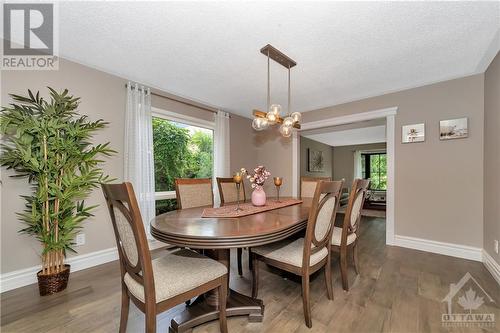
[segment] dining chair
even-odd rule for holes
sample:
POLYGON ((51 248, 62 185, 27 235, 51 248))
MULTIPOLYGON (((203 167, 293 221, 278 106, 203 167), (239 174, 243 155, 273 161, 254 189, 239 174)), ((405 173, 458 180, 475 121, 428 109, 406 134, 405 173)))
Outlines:
MULTIPOLYGON (((219 192, 220 200, 222 206, 227 203, 236 203, 238 198, 237 195, 237 191, 236 184, 233 178, 231 177, 228 178, 216 177, 217 184, 219 192)), ((246 201, 246 198, 244 182, 242 181, 240 185, 240 201, 242 202, 246 201)))
POLYGON ((176 178, 175 183, 177 206, 178 209, 184 209, 205 206, 213 206, 213 201, 212 178, 176 178))
MULTIPOLYGON (((223 206, 227 203, 232 203, 237 202, 237 190, 235 181, 232 177, 228 178, 216 177, 217 184, 219 192, 220 200, 220 205, 223 206)), ((242 268, 242 248, 237 248, 237 261, 238 273, 241 277, 243 275, 242 268)), ((240 198, 241 202, 246 202, 246 197, 244 185, 244 182, 241 182, 240 189, 240 198)), ((249 268, 251 271, 251 262, 249 259, 249 268)))
POLYGON ((322 180, 327 181, 331 181, 331 177, 301 177, 301 193, 300 191, 301 198, 311 198, 314 196, 317 183, 322 180))
POLYGON ((347 254, 348 250, 352 251, 354 265, 356 274, 359 274, 358 244, 359 238, 359 229, 361 217, 361 212, 370 182, 370 179, 355 179, 352 185, 347 207, 345 211, 342 227, 333 227, 331 250, 340 253, 340 265, 342 284, 344 290, 349 291, 347 273, 347 254))
MULTIPOLYGON (((149 333, 156 332, 156 315, 192 298, 212 290, 218 290, 219 299, 226 300, 228 284, 228 271, 225 265, 188 249, 180 249, 166 254, 156 259, 152 260, 138 203, 131 183, 126 182, 121 184, 102 184, 102 188, 110 214, 118 250, 120 263, 122 294, 120 323, 119 332, 126 332, 130 299, 145 315, 145 331, 149 333)), ((219 310, 220 332, 227 332, 226 311, 226 302, 221 300, 219 310)))
POLYGON ((331 267, 331 240, 336 213, 339 205, 339 199, 343 183, 342 181, 319 181, 312 200, 307 223, 305 238, 299 238, 295 240, 285 240, 258 247, 251 248, 250 252, 253 264, 252 275, 253 279, 252 288, 252 297, 256 298, 258 294, 259 278, 259 271, 258 262, 261 261, 267 264, 300 276, 302 280, 302 293, 304 317, 307 327, 312 327, 309 287, 310 275, 324 268, 328 300, 333 300, 333 291, 331 267))

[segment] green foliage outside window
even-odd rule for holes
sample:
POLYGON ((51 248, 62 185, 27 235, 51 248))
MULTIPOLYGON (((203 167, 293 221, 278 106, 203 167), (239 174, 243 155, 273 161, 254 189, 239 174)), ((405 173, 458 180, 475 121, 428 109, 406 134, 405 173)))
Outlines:
MULTIPOLYGON (((213 134, 209 132, 195 129, 192 134, 188 128, 170 121, 160 118, 153 118, 153 139, 155 174, 155 189, 157 192, 162 191, 171 191, 175 190, 174 178, 211 178, 213 167, 213 134)), ((156 201, 156 213, 159 214, 176 209, 176 199, 168 199, 156 201)))
POLYGON ((363 178, 367 178, 371 179, 370 186, 371 189, 380 190, 387 190, 387 156, 385 153, 375 154, 361 154, 361 161, 363 178))

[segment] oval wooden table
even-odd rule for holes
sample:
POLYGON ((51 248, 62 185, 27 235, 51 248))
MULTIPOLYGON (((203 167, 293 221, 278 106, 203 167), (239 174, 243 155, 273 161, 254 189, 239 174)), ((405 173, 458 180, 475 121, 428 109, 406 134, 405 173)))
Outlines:
MULTIPOLYGON (((306 226, 311 200, 305 198, 302 203, 260 213, 237 218, 201 218, 204 207, 193 208, 174 211, 157 216, 151 223, 151 234, 158 240, 169 244, 196 249, 203 249, 205 254, 224 264, 229 269, 231 248, 253 247, 270 243, 284 239, 304 229, 306 226)), ((183 311, 171 320, 170 332, 184 332, 189 331, 194 327, 209 321, 218 319, 218 299, 215 292, 200 297, 183 311)), ((262 300, 249 297, 229 289, 227 301, 227 316, 234 316, 247 315, 249 321, 258 322, 263 320, 264 306, 262 300)), ((275 200, 271 198, 267 200, 275 200)))

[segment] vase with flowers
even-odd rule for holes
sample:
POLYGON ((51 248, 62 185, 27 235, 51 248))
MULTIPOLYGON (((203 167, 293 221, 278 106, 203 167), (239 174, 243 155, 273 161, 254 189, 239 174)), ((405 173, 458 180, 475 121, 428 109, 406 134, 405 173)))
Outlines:
POLYGON ((247 179, 249 179, 251 186, 253 190, 251 197, 251 201, 254 206, 264 206, 266 203, 266 194, 263 188, 265 182, 272 174, 263 166, 258 166, 253 170, 254 174, 249 174, 243 167, 241 170, 242 173, 246 174, 247 179))

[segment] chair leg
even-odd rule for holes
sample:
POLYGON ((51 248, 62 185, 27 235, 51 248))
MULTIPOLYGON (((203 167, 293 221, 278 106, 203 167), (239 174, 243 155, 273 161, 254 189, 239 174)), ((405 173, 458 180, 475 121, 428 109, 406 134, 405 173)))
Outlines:
POLYGON ((249 271, 252 271, 253 267, 253 262, 250 257, 250 254, 251 248, 248 248, 249 256, 248 265, 249 271))
POLYGON ((259 281, 259 266, 257 258, 257 256, 250 251, 250 259, 252 262, 252 298, 257 298, 258 293, 259 281))
POLYGON ((241 277, 243 275, 242 268, 242 248, 237 248, 237 261, 238 273, 241 277))
POLYGON ((341 273, 342 285, 344 290, 347 291, 349 290, 348 284, 347 271, 347 258, 346 247, 342 247, 340 253, 340 267, 341 273))
POLYGON ((358 246, 357 241, 353 246, 353 260, 356 274, 360 275, 359 271, 359 267, 358 250, 358 246))
POLYGON ((309 328, 313 327, 312 326, 311 311, 310 305, 309 278, 309 274, 302 276, 302 290, 303 308, 306 326, 309 328))
POLYGON ((148 304, 146 304, 145 311, 145 326, 146 330, 144 331, 147 333, 156 333, 156 308, 153 306, 148 306, 148 304))
POLYGON ((222 285, 218 287, 219 297, 219 314, 220 332, 222 333, 226 333, 228 332, 227 325, 226 308, 227 296, 227 275, 225 275, 222 281, 222 285))
POLYGON ((329 254, 327 258, 327 261, 324 269, 325 275, 325 280, 327 291, 327 295, 329 300, 334 300, 333 287, 332 271, 331 266, 331 255, 329 254))
POLYGON ((126 331, 128 319, 129 312, 129 308, 130 300, 126 289, 122 287, 122 295, 121 310, 120 323, 119 332, 121 333, 125 333, 126 331))

